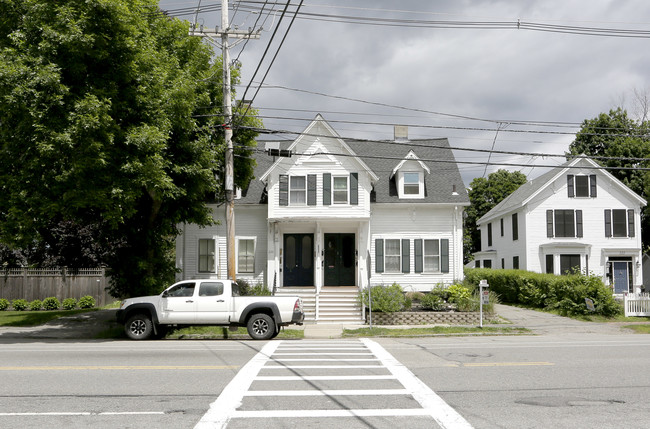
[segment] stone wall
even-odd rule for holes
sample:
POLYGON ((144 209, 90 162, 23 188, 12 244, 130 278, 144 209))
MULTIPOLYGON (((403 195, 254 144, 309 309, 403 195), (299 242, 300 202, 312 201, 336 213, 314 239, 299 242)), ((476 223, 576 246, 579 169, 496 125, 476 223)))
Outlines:
MULTIPOLYGON (((433 324, 456 325, 478 325, 480 322, 480 312, 444 312, 424 311, 422 312, 398 312, 392 313, 372 312, 372 323, 375 325, 424 325, 433 324)), ((491 316, 484 314, 483 317, 484 322, 489 320, 491 316)), ((366 314, 366 323, 368 323, 368 314, 366 314)))

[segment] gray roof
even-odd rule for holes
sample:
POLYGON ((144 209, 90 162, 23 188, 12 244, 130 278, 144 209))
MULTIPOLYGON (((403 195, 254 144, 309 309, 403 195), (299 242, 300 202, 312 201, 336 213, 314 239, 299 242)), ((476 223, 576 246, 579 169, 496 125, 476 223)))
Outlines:
MULTIPOLYGON (((345 142, 379 179, 375 184, 371 197, 371 203, 443 203, 469 205, 469 199, 453 153, 449 146, 448 139, 411 140, 402 142, 380 142, 361 140, 344 139, 345 142), (397 193, 395 177, 391 177, 394 169, 412 151, 429 169, 431 173, 425 173, 425 197, 421 199, 400 200, 397 193), (454 184, 457 195, 452 195, 454 184)), ((258 179, 272 166, 273 158, 260 151, 255 153, 257 164, 254 171, 255 178, 236 203, 241 204, 258 204, 267 202, 265 185, 258 179)), ((281 148, 288 147, 293 141, 286 141, 281 143, 281 148)), ((263 149, 265 145, 265 141, 258 141, 258 148, 263 149)))

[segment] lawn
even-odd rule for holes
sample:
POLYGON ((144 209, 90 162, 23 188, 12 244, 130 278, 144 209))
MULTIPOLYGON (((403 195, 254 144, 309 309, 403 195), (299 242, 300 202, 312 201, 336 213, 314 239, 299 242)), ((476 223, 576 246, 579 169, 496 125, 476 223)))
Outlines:
POLYGON ((380 328, 380 327, 352 329, 345 329, 342 337, 407 337, 430 336, 476 335, 513 335, 532 334, 530 330, 518 327, 485 327, 447 326, 435 326, 437 327, 417 328, 380 328))
POLYGON ((91 309, 63 310, 47 311, 43 310, 37 311, 0 311, 0 326, 26 327, 42 325, 50 321, 61 317, 74 315, 90 311, 95 311, 98 309, 91 309))

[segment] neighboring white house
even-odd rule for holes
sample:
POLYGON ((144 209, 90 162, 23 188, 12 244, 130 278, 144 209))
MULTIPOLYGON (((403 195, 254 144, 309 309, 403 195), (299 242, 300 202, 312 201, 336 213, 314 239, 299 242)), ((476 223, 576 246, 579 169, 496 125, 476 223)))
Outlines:
MULTIPOLYGON (((320 297, 327 291, 352 290, 355 296, 360 289, 373 285, 398 283, 406 290, 429 291, 437 283, 449 284, 463 278, 463 239, 462 228, 463 210, 470 203, 447 139, 408 140, 405 127, 396 127, 396 139, 389 141, 370 141, 343 139, 319 114, 295 141, 265 144, 292 151, 292 157, 273 158, 265 153, 258 153, 254 179, 235 202, 236 277, 254 283, 263 283, 279 293, 288 291, 320 297)), ((213 212, 220 225, 204 228, 193 225, 181 226, 183 233, 177 240, 177 267, 181 269, 180 278, 187 279, 213 276, 226 277, 226 239, 223 207, 214 205, 213 212)))
POLYGON ((536 272, 562 274, 574 268, 601 276, 606 284, 611 286, 615 294, 634 291, 642 285, 641 233, 640 212, 647 202, 591 159, 581 157, 572 160, 523 185, 477 221, 481 234, 481 251, 474 254, 476 267, 520 269, 536 272))

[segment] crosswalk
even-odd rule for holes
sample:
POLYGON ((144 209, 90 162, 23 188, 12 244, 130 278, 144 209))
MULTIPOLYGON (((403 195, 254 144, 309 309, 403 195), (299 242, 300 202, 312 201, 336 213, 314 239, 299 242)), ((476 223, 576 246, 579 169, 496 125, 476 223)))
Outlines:
POLYGON ((239 371, 195 427, 199 429, 234 427, 259 427, 261 418, 266 428, 281 427, 381 427, 394 428, 397 424, 409 427, 432 427, 470 429, 471 425, 440 397, 376 342, 368 339, 331 341, 271 341, 239 371))

